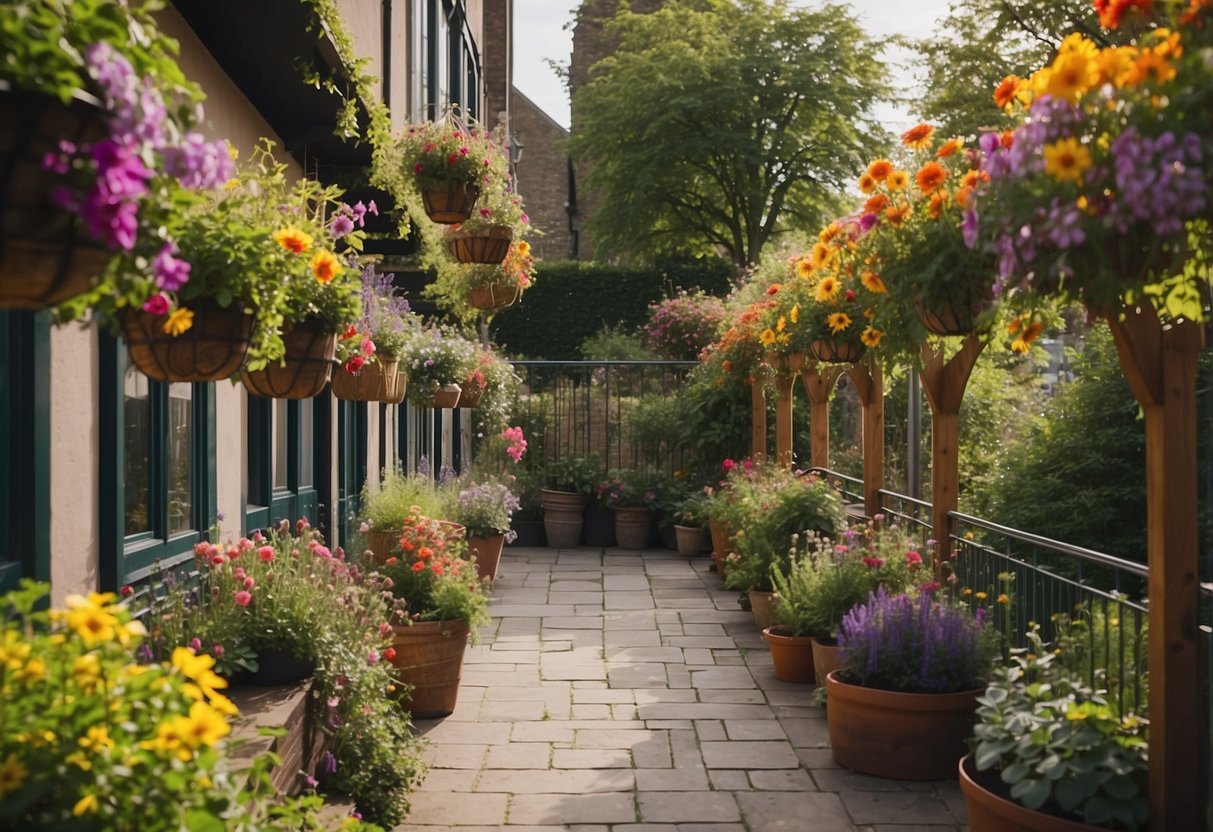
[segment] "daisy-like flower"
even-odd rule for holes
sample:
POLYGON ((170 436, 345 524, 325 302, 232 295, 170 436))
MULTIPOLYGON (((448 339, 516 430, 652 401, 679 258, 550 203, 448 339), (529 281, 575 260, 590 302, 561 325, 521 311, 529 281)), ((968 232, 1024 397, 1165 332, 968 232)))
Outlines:
POLYGON ((1020 89, 1022 83, 1021 79, 1014 75, 1008 75, 997 85, 993 94, 993 99, 998 107, 1005 110, 1015 99, 1020 89))
POLYGON ((921 149, 928 146, 934 133, 934 128, 930 125, 921 123, 905 131, 901 136, 902 145, 914 149, 921 149))
POLYGON ((173 337, 177 337, 187 331, 192 327, 194 318, 194 312, 186 308, 178 308, 171 313, 162 326, 162 331, 173 337))
POLYGON ((305 253, 311 246, 313 238, 305 232, 292 226, 279 230, 273 234, 273 239, 283 248, 297 254, 305 253))
POLYGON ((863 206, 863 213, 868 214, 877 214, 884 210, 890 203, 889 197, 882 193, 877 193, 868 199, 863 206))
POLYGON ((931 194, 927 209, 929 216, 933 219, 938 219, 942 214, 948 200, 948 193, 944 190, 936 190, 931 194))
POLYGON ((861 334, 860 338, 862 343, 866 346, 872 348, 878 347, 883 336, 884 332, 871 326, 867 326, 861 334))
POLYGON ((915 175, 915 181, 919 189, 925 194, 931 194, 943 185, 948 176, 947 170, 937 162, 929 161, 920 168, 915 175))
POLYGON ((894 169, 892 163, 886 159, 877 159, 870 164, 866 172, 868 176, 878 183, 886 181, 894 169))
POLYGON ((885 219, 892 227, 898 227, 904 223, 911 213, 911 207, 908 203, 901 205, 889 205, 885 211, 885 219))
POLYGON ((860 279, 863 286, 870 291, 876 294, 886 293, 887 289, 882 279, 878 274, 871 270, 865 270, 862 274, 860 279))
POLYGON ((310 265, 314 276, 319 282, 327 284, 344 270, 335 255, 326 250, 318 250, 313 257, 310 265))
POLYGON ((961 149, 964 144, 963 138, 953 137, 945 142, 936 152, 936 158, 946 158, 951 156, 961 149))
POLYGON ((815 297, 818 302, 833 301, 838 295, 841 289, 841 282, 835 277, 831 275, 825 275, 817 285, 815 297))
POLYGON ((835 312, 828 316, 827 323, 833 333, 836 334, 840 333, 847 329, 852 323, 852 319, 844 312, 835 312))
POLYGON ((1059 56, 1052 65, 1044 91, 1048 94, 1058 99, 1075 102, 1099 81, 1098 65, 1086 54, 1080 51, 1073 51, 1059 56))
POLYGON ((828 244, 838 237, 842 231, 842 227, 836 222, 832 222, 819 233, 819 243, 828 244))
POLYGON ((762 345, 766 346, 770 346, 775 342, 776 338, 775 332, 769 328, 762 332, 759 339, 762 345))
POLYGON ((897 192, 903 191, 907 187, 909 179, 908 171, 898 169, 889 175, 887 184, 890 191, 897 192))
POLYGON ((862 193, 867 194, 872 194, 875 190, 877 186, 877 182, 873 177, 866 173, 859 178, 858 186, 862 193))
POLYGON ((795 269, 797 275, 802 278, 808 278, 814 270, 814 267, 808 258, 801 258, 796 262, 795 269))
POLYGON ((829 265, 835 258, 837 254, 835 249, 823 242, 817 242, 813 247, 810 253, 810 262, 815 269, 823 268, 829 265))
POLYGON ((1046 174, 1059 181, 1079 182, 1092 163, 1090 151, 1074 137, 1068 137, 1043 146, 1043 155, 1046 174))

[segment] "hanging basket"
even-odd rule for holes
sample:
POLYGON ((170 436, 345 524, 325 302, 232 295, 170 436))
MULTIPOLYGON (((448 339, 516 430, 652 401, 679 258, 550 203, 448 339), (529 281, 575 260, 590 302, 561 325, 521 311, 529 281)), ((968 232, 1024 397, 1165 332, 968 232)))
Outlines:
POLYGON ((464 222, 469 218, 480 192, 479 186, 472 184, 468 185, 451 183, 447 189, 429 189, 421 192, 424 208, 431 221, 442 224, 455 224, 464 222))
POLYGON ((199 299, 186 306, 194 313, 192 327, 175 337, 166 333, 162 328, 168 316, 151 314, 138 310, 127 310, 122 318, 122 328, 130 361, 150 379, 169 382, 208 382, 229 378, 239 371, 247 353, 254 317, 245 313, 238 303, 224 308, 211 299, 199 299))
POLYGON ((486 286, 473 287, 469 292, 469 304, 475 308, 487 311, 492 311, 507 307, 515 303, 519 299, 521 292, 516 285, 508 283, 499 283, 486 286))
POLYGON ((461 264, 482 264, 493 265, 500 264, 506 256, 513 239, 513 229, 508 226, 498 226, 469 230, 462 227, 450 226, 445 233, 447 247, 453 257, 461 264))
POLYGON ((397 390, 398 361, 377 357, 374 361, 364 364, 357 375, 351 374, 340 368, 332 374, 332 387, 334 395, 340 400, 390 402, 389 395, 394 396, 398 391, 403 398, 403 389, 397 390))
POLYGON ((481 385, 477 385, 466 382, 461 386, 461 392, 457 407, 463 409, 472 409, 477 408, 485 392, 485 387, 481 385))
POLYGON ((967 297, 958 297, 940 305, 928 308, 923 299, 918 297, 915 301, 915 306, 919 319, 931 334, 942 336, 966 336, 973 332, 977 318, 990 304, 990 300, 977 297, 974 292, 967 297))
POLYGON ((865 353, 866 347, 861 344, 857 345, 849 342, 825 339, 811 341, 810 351, 817 360, 826 363, 853 363, 859 360, 865 353))
POLYGON ((432 403, 432 407, 436 409, 444 409, 455 408, 458 404, 461 396, 462 390, 460 386, 456 384, 449 384, 441 387, 433 392, 432 403))
POLYGON ((383 402, 389 404, 400 404, 403 400, 405 396, 407 388, 407 375, 399 367, 398 363, 394 376, 388 376, 388 381, 386 387, 385 396, 383 402))
POLYGON ((107 136, 101 102, 84 92, 78 93, 72 104, 64 105, 58 98, 40 93, 11 90, 8 84, 0 80, 0 309, 36 310, 55 305, 89 290, 93 278, 103 272, 112 254, 85 231, 78 216, 53 204, 48 196, 62 180, 57 174, 43 169, 43 156, 58 153, 61 139, 78 145, 92 143, 107 136))
POLYGON ((254 371, 242 370, 241 378, 245 388, 251 394, 263 397, 281 399, 305 399, 318 395, 329 381, 336 347, 336 334, 325 331, 324 323, 319 318, 309 318, 294 325, 282 334, 285 350, 282 362, 272 361, 262 370, 254 371))
POLYGON ((767 353, 764 357, 764 362, 774 370, 782 374, 797 374, 802 370, 808 359, 808 354, 804 352, 794 352, 786 354, 767 353))

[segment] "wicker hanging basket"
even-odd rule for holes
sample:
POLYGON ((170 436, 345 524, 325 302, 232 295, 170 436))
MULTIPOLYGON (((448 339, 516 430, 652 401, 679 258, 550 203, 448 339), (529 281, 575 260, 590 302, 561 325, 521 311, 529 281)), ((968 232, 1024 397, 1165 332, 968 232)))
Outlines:
POLYGON ((150 379, 169 382, 208 382, 230 378, 239 371, 248 349, 254 318, 237 303, 225 308, 210 299, 199 299, 186 305, 194 314, 192 327, 175 337, 166 333, 163 328, 168 316, 151 314, 138 310, 127 310, 122 319, 123 335, 131 362, 150 379))
POLYGON ((510 306, 518 300, 521 294, 519 289, 516 285, 508 283, 500 283, 487 286, 473 287, 469 292, 469 302, 474 308, 487 311, 493 311, 510 306))
POLYGON ((429 218, 434 222, 444 224, 463 223, 470 216, 480 192, 479 186, 472 184, 459 184, 451 183, 447 189, 437 189, 423 190, 421 194, 424 208, 429 218))
POLYGON ((53 204, 49 197, 54 187, 63 183, 58 175, 43 168, 43 157, 58 153, 61 139, 79 145, 96 142, 108 135, 100 101, 81 91, 69 105, 50 95, 11 89, 6 82, 0 80, 0 309, 36 310, 55 305, 89 290, 93 278, 103 272, 112 253, 86 233, 78 216, 53 204))
MULTIPOLYGON (((391 359, 377 358, 371 362, 364 364, 357 375, 351 374, 340 368, 332 374, 332 389, 336 398, 343 400, 361 401, 390 402, 389 396, 395 396, 398 373, 398 361, 391 359)), ((403 398, 403 389, 399 393, 403 398)))
POLYGON ((386 390, 385 397, 382 401, 389 404, 400 404, 403 400, 405 396, 407 388, 407 375, 400 369, 398 364, 394 377, 389 378, 386 390))
POLYGON ((935 307, 928 307, 922 298, 915 299, 915 306, 919 319, 931 334, 942 336, 965 336, 972 333, 978 316, 988 308, 992 302, 988 299, 979 297, 974 293, 970 293, 967 297, 961 296, 935 307))
POLYGON ((827 339, 813 340, 810 345, 810 351, 817 360, 826 363, 852 363, 859 360, 866 351, 866 347, 861 344, 857 345, 850 342, 827 339))
POLYGON ((336 347, 336 334, 325 331, 324 323, 319 318, 310 318, 296 324, 282 334, 286 352, 281 363, 272 360, 264 369, 256 371, 241 370, 242 382, 250 394, 269 398, 286 399, 303 399, 318 395, 329 381, 336 347))
POLYGON ((487 228, 468 230, 462 227, 449 226, 445 233, 446 242, 451 255, 460 263, 498 265, 505 259, 513 239, 513 230, 508 226, 494 226, 487 228))

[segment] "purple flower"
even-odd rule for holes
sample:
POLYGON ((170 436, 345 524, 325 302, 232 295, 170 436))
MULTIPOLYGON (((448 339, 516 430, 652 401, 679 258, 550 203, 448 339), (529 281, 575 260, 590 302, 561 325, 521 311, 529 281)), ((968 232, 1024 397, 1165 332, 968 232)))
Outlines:
POLYGON ((153 260, 152 268, 157 286, 168 291, 177 291, 188 282, 191 268, 189 263, 174 256, 177 252, 176 245, 170 242, 165 244, 153 260))
POLYGON ((325 751, 322 756, 320 767, 320 772, 327 775, 337 772, 337 762, 335 756, 329 751, 325 751))
POLYGON ((355 227, 354 221, 344 214, 337 214, 333 219, 330 225, 330 230, 334 238, 341 238, 351 233, 355 227))
POLYGON ((879 223, 879 218, 877 214, 873 213, 865 213, 860 219, 859 226, 862 233, 867 233, 879 223))
POLYGON ((975 209, 971 208, 966 208, 963 215, 962 230, 965 245, 970 249, 975 248, 978 240, 979 226, 978 215, 975 209))
POLYGON ((166 171, 179 179, 183 187, 200 190, 216 189, 229 180, 235 171, 225 141, 207 142, 201 134, 195 132, 185 136, 179 146, 162 148, 162 152, 166 171))

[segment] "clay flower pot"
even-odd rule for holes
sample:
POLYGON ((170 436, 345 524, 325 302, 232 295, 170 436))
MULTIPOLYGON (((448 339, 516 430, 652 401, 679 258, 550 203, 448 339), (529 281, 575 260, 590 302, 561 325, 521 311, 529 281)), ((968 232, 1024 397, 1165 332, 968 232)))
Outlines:
POLYGON ((475 565, 478 576, 492 581, 496 579, 504 543, 504 533, 483 537, 468 536, 467 541, 469 555, 474 555, 476 559, 475 565))
POLYGON ((541 489, 541 500, 544 511, 544 526, 549 548, 574 548, 579 545, 582 533, 585 504, 584 499, 580 493, 541 489))
POLYGON ((402 705, 416 718, 434 718, 449 715, 456 706, 463 659, 470 631, 466 621, 414 622, 408 627, 393 627, 393 647, 396 654, 391 660, 397 678, 411 688, 400 695, 402 705))
POLYGON ((642 507, 617 507, 613 509, 615 514, 615 533, 617 545, 622 548, 636 550, 645 548, 649 542, 650 528, 652 524, 652 510, 642 507))
POLYGON ((750 609, 756 625, 759 629, 764 631, 773 626, 773 603, 774 593, 769 591, 763 591, 751 589, 749 593, 750 609))
POLYGON ((970 753, 961 759, 958 766, 960 788, 964 796, 968 813, 969 825, 972 832, 1094 832, 1098 827, 1030 809, 987 789, 982 783, 991 772, 977 772, 970 753))
POLYGON ((811 637, 789 635, 781 628, 769 627, 763 630, 763 636, 769 647, 776 677, 782 681, 794 683, 809 683, 815 680, 815 672, 811 637))
POLYGON ((703 526, 686 526, 675 524, 673 527, 676 538, 676 547, 679 554, 688 557, 698 556, 703 550, 705 536, 703 526))

